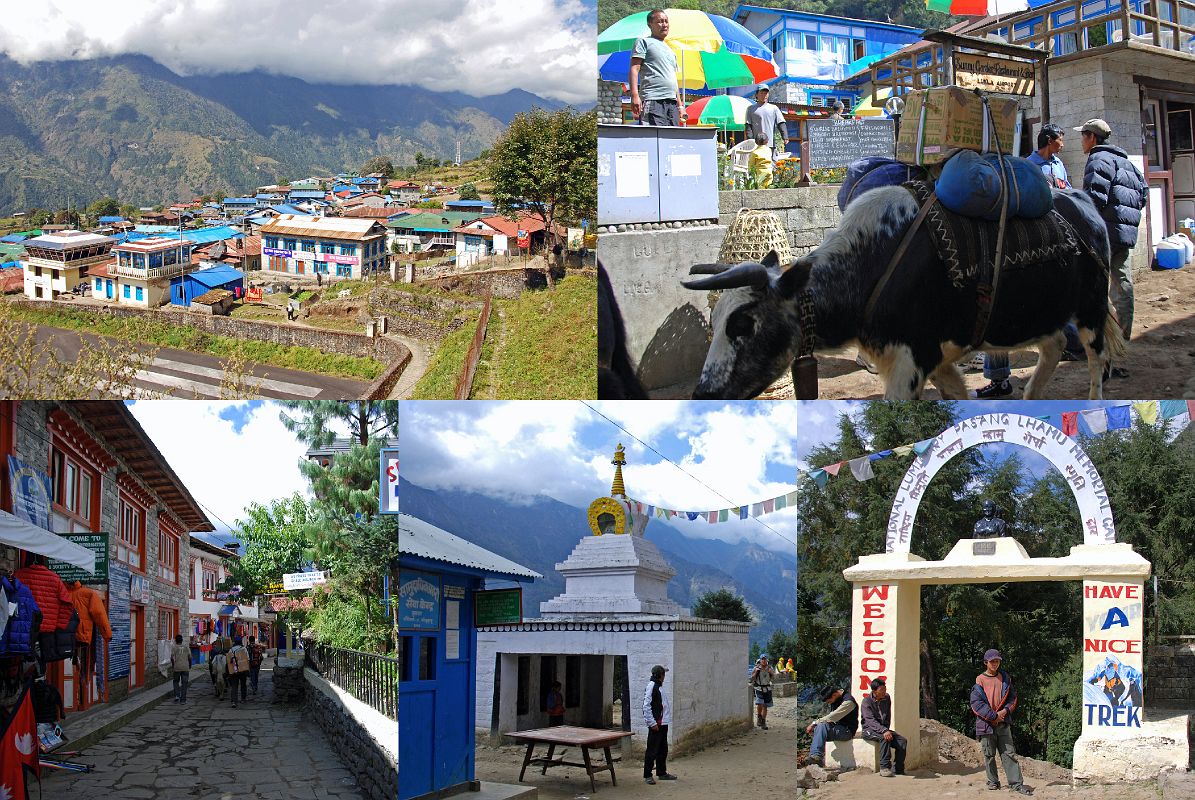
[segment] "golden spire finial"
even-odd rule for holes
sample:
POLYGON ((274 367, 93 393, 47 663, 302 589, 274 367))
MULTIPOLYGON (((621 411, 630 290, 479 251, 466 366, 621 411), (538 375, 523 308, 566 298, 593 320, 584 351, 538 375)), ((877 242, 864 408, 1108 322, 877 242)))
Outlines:
POLYGON ((625 497, 626 495, 622 472, 622 466, 626 464, 625 453, 622 444, 618 443, 612 463, 616 466, 611 492, 612 497, 625 497))

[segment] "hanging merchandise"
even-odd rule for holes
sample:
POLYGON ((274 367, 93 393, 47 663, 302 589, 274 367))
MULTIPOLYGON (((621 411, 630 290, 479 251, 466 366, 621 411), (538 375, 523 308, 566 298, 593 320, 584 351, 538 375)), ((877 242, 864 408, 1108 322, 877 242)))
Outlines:
POLYGON ((10 614, 5 632, 0 638, 0 656, 31 655, 41 623, 42 613, 30 589, 16 577, 11 578, 5 577, 0 580, 0 601, 9 604, 10 614), (16 611, 11 611, 12 605, 16 605, 16 611))
POLYGON ((41 624, 38 630, 38 641, 41 648, 43 663, 65 659, 73 654, 75 629, 79 620, 71 597, 60 577, 41 563, 35 562, 15 571, 16 578, 28 586, 43 614, 41 624), (59 636, 57 632, 66 632, 69 627, 69 636, 59 636))

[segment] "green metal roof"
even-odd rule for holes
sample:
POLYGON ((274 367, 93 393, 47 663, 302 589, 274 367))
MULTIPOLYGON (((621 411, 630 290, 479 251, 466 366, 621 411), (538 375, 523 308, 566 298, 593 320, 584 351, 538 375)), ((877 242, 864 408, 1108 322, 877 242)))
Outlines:
POLYGON ((433 231, 449 231, 459 226, 480 218, 486 215, 479 213, 469 212, 444 211, 412 214, 387 222, 386 227, 397 229, 433 231))
POLYGON ((21 255, 25 252, 25 247, 21 244, 14 244, 0 243, 0 257, 4 257, 4 260, 10 260, 6 257, 21 255))

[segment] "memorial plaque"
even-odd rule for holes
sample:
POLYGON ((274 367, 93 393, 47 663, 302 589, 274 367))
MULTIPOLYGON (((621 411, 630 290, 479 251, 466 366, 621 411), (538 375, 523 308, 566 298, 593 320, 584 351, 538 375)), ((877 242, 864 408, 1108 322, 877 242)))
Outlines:
POLYGON ((480 627, 488 625, 509 624, 522 623, 522 599, 521 588, 504 589, 474 592, 475 626, 480 627))
POLYGON ((982 542, 974 542, 972 548, 974 556, 987 556, 994 555, 996 551, 996 541, 984 541, 982 542))
POLYGON ((810 169, 844 167, 855 161, 871 156, 895 157, 895 143, 894 124, 891 119, 872 119, 811 120, 806 124, 809 138, 810 169))

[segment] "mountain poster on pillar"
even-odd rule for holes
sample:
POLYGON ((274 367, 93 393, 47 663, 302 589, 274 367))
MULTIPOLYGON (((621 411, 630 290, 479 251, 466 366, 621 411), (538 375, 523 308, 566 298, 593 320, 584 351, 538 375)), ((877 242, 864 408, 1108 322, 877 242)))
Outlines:
POLYGON ((1141 730, 1143 672, 1142 651, 1144 583, 1135 582, 1115 582, 1087 580, 1084 585, 1083 623, 1084 627, 1083 690, 1083 724, 1085 735, 1097 731, 1102 735, 1122 732, 1126 735, 1139 735, 1141 730))

